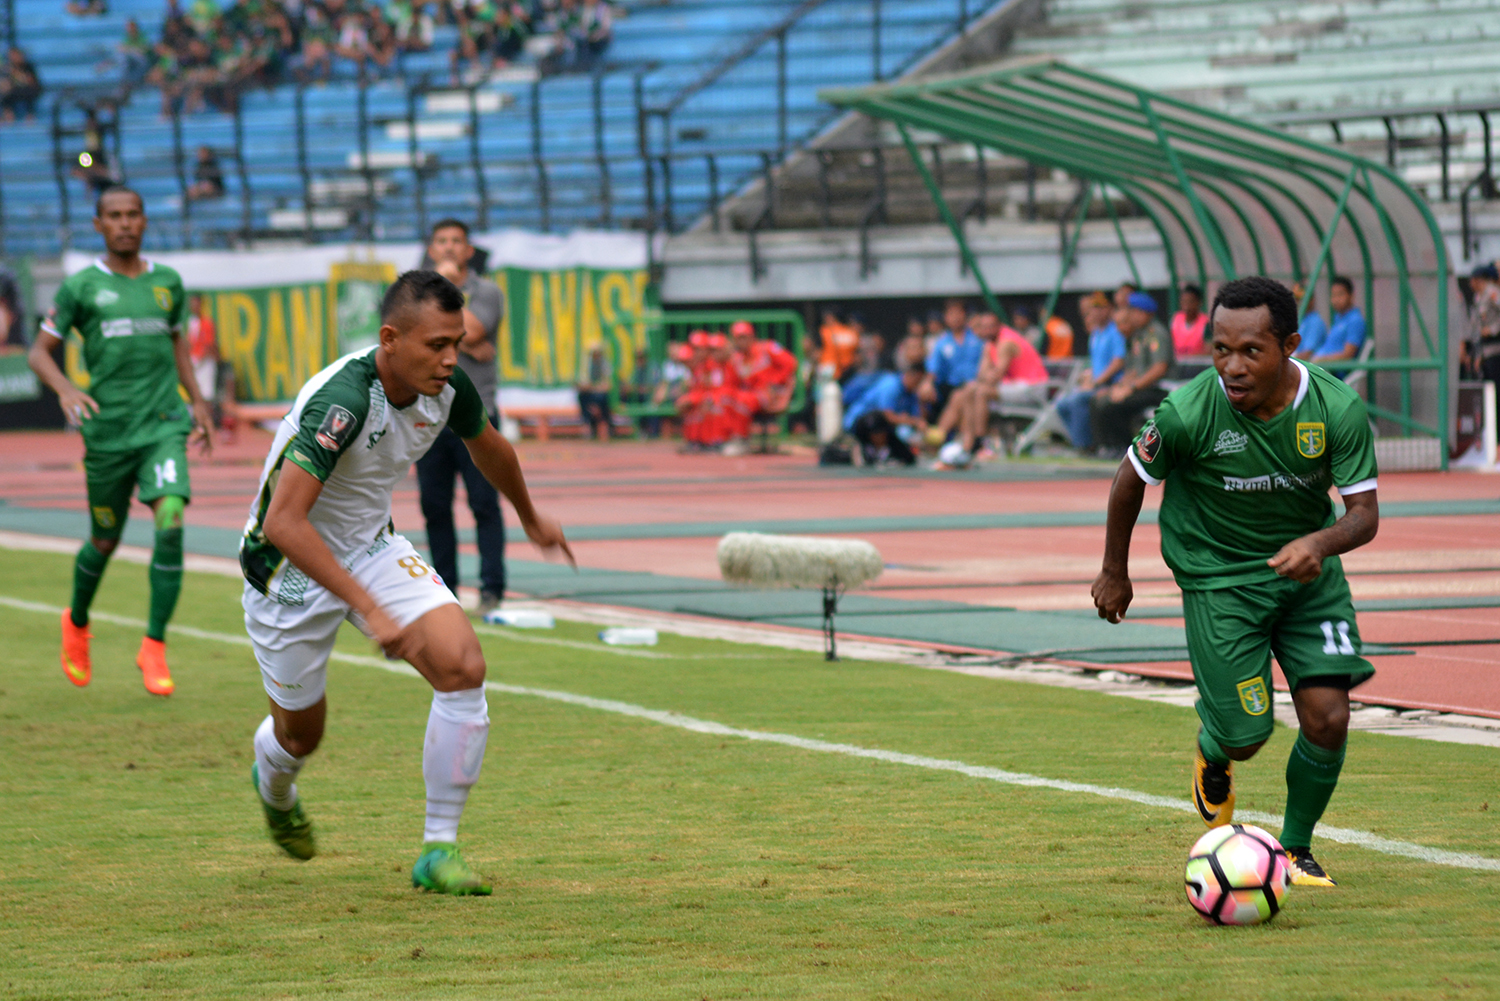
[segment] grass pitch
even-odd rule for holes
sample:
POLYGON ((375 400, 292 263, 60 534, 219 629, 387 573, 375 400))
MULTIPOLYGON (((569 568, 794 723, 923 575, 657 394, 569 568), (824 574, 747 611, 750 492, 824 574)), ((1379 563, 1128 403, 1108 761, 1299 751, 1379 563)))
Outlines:
MULTIPOLYGON (((248 648, 178 633, 168 639, 178 693, 164 701, 145 694, 132 662, 140 630, 95 619, 95 682, 79 691, 60 675, 55 616, 0 606, 7 658, 0 672, 0 849, 0 995, 9 998, 1067 998, 1492 998, 1500 995, 1499 873, 1464 871, 1325 842, 1319 855, 1343 885, 1333 892, 1294 888, 1273 924, 1244 930, 1207 927, 1184 902, 1181 864, 1202 826, 1191 816, 1133 804, 699 733, 544 699, 490 693, 492 728, 485 771, 460 829, 467 857, 496 884, 491 899, 442 899, 409 888, 424 808, 419 759, 430 693, 422 681, 348 663, 331 665, 329 734, 299 783, 324 854, 303 865, 279 855, 267 838, 249 780, 250 738, 266 703, 248 648)), ((612 699, 730 724, 1184 798, 1195 722, 1191 711, 1099 695, 881 664, 826 664, 815 655, 669 637, 646 658, 593 649, 593 629, 565 624, 545 636, 583 646, 483 637, 493 680, 612 699)), ((1328 822, 1440 848, 1497 855, 1496 750, 1356 734, 1328 822)), ((62 606, 72 580, 67 557, 0 551, 0 596, 62 606)), ((176 623, 230 636, 241 635, 236 581, 190 573, 176 623)), ((1280 731, 1260 758, 1238 770, 1241 806, 1280 812, 1289 735, 1280 731)), ((109 570, 96 610, 143 617, 145 568, 117 561, 109 570)), ((340 649, 368 657, 370 645, 350 629, 340 649)))

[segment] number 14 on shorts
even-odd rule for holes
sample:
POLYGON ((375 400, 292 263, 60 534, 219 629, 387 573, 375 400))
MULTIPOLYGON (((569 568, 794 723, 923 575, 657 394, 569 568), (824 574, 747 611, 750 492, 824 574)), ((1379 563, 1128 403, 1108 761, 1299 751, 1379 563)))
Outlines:
POLYGON ((168 458, 164 462, 154 463, 155 485, 159 489, 168 484, 176 484, 178 476, 175 459, 168 458))
POLYGON ((1336 622, 1324 620, 1319 626, 1326 640, 1321 652, 1328 655, 1353 655, 1357 653, 1351 641, 1349 631, 1350 627, 1347 621, 1336 622))

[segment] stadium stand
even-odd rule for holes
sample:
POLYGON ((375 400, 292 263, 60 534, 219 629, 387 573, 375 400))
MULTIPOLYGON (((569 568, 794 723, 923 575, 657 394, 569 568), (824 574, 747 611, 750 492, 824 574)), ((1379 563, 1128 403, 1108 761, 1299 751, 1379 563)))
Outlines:
POLYGON ((98 106, 110 167, 147 196, 154 247, 212 246, 271 236, 312 239, 411 238, 439 215, 460 214, 486 227, 521 225, 551 230, 587 225, 671 228, 693 218, 767 162, 810 137, 832 114, 815 96, 819 88, 893 76, 957 32, 995 0, 910 0, 902 2, 678 0, 624 3, 607 58, 592 74, 542 75, 522 64, 466 87, 447 87, 455 27, 438 26, 431 51, 401 56, 401 77, 359 81, 349 61, 335 60, 336 77, 326 85, 246 91, 235 115, 211 111, 163 119, 159 93, 148 87, 135 89, 115 112, 109 104, 120 74, 116 47, 131 17, 151 39, 159 34, 165 8, 161 0, 116 0, 105 15, 79 19, 52 0, 14 0, 16 43, 36 61, 46 91, 38 119, 0 127, 0 205, 6 213, 4 253, 50 252, 89 233, 91 191, 72 169, 85 146, 85 108, 98 106), (224 198, 185 202, 198 146, 216 149, 226 178, 224 198))

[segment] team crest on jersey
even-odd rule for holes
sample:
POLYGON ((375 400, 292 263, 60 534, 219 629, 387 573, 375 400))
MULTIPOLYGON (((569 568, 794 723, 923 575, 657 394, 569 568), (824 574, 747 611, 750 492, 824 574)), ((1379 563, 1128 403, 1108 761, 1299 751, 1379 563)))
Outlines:
POLYGON ((1242 707, 1247 714, 1254 716, 1263 715, 1269 710, 1271 703, 1264 681, 1258 677, 1238 684, 1237 689, 1242 707))
POLYGON ((1296 426, 1297 445, 1299 454, 1306 458, 1312 459, 1320 457, 1324 453, 1326 445, 1326 433, 1325 424, 1321 422, 1299 422, 1296 426))
POLYGON ((328 450, 337 452, 347 440, 355 426, 354 414, 341 406, 333 405, 329 409, 325 418, 314 437, 320 446, 328 450))
POLYGON ((155 286, 152 290, 154 298, 158 306, 164 311, 171 311, 173 303, 171 290, 165 287, 155 286))
POLYGON ((1242 452, 1247 448, 1249 440, 1248 435, 1227 428, 1219 436, 1214 447, 1214 453, 1218 455, 1236 454, 1242 452))
POLYGON ((1161 436, 1155 424, 1152 420, 1144 428, 1136 445, 1138 455, 1144 463, 1152 463, 1157 456, 1161 443, 1161 436))
POLYGON ((94 304, 99 307, 106 307, 114 304, 119 301, 120 297, 118 293, 111 289, 104 288, 98 291, 94 298, 94 304))

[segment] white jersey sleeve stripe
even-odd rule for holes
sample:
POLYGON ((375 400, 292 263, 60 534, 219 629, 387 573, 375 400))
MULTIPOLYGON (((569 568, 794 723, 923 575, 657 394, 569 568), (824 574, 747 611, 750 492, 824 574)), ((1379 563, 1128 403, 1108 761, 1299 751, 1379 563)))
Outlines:
POLYGON ((1341 496, 1349 496, 1355 494, 1376 490, 1377 488, 1377 478, 1371 478, 1346 486, 1342 486, 1337 489, 1341 496))
POLYGON ((1135 447, 1133 445, 1127 449, 1126 454, 1139 477, 1148 485, 1153 486, 1159 486, 1163 481, 1154 477, 1148 473, 1136 453, 1135 447))

